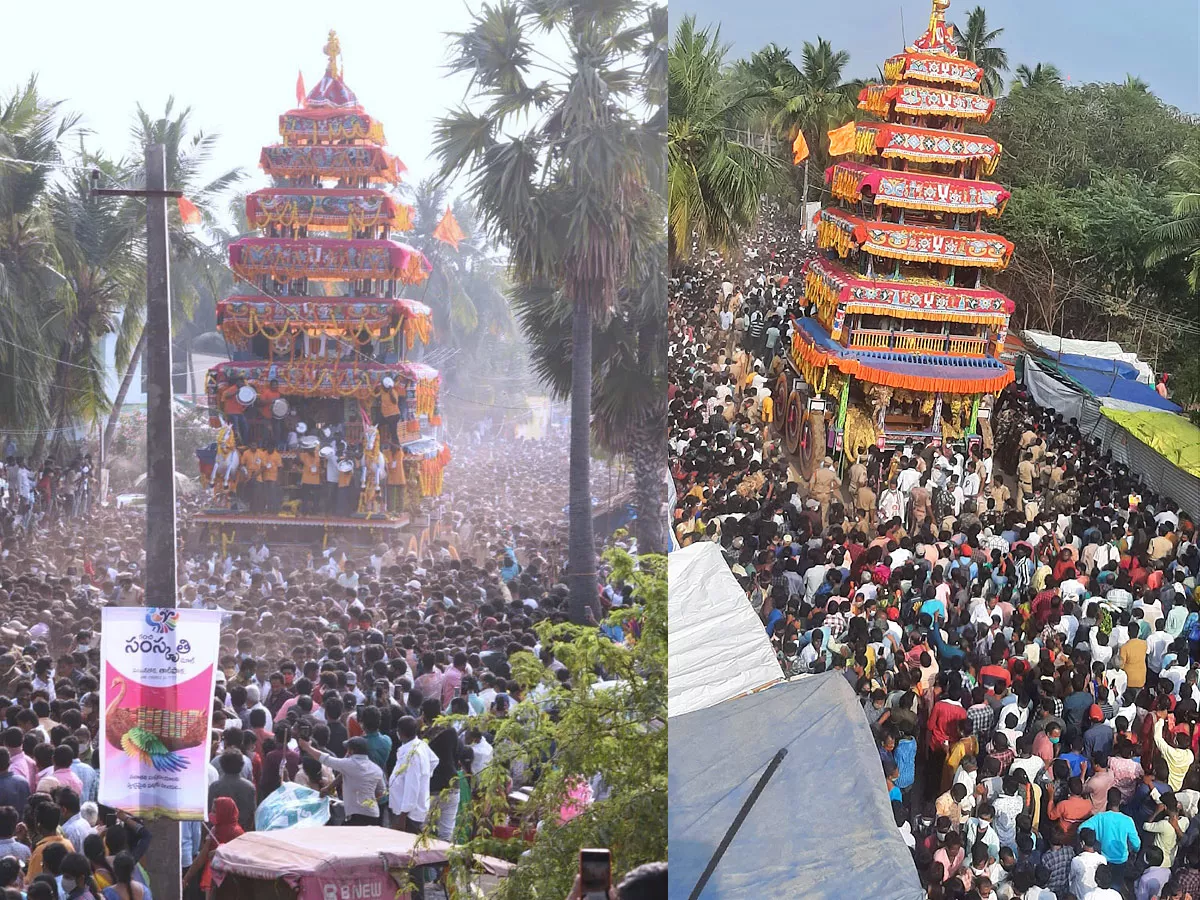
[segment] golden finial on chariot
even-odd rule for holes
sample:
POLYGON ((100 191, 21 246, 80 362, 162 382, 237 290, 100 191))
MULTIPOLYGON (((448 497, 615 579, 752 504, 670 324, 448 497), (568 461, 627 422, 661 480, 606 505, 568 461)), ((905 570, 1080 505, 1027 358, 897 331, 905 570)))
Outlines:
POLYGON ((323 52, 329 59, 327 66, 326 74, 331 77, 340 78, 341 74, 338 64, 341 55, 340 46, 340 42, 335 31, 331 29, 328 34, 328 38, 327 42, 323 48, 323 52))

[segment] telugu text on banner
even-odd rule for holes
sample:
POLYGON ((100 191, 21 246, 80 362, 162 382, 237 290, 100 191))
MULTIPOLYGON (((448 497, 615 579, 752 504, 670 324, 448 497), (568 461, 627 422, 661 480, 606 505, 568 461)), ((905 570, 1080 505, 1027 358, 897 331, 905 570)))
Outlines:
POLYGON ((202 820, 207 810, 209 737, 220 633, 221 611, 193 609, 112 607, 103 609, 101 637, 101 731, 104 742, 101 757, 99 802, 137 815, 202 820))

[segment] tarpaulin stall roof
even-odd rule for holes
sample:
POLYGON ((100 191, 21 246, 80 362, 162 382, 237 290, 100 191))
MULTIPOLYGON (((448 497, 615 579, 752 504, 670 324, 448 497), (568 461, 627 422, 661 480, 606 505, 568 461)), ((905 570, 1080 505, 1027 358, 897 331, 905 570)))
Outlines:
POLYGON ((1035 330, 1026 330, 1021 333, 1024 341, 1037 347, 1050 355, 1056 356, 1061 353, 1081 356, 1093 359, 1108 359, 1122 361, 1135 367, 1138 372, 1138 380, 1146 384, 1152 384, 1154 379, 1153 369, 1148 364, 1138 358, 1136 353, 1125 351, 1116 341, 1095 341, 1067 338, 1035 330))
POLYGON ((1082 365, 1052 360, 1053 364, 1090 394, 1100 399, 1103 405, 1114 405, 1118 408, 1126 408, 1128 404, 1171 412, 1181 412, 1180 406, 1160 396, 1153 387, 1123 376, 1116 370, 1104 371, 1094 365, 1082 365), (1103 400, 1113 400, 1116 404, 1104 404, 1103 400))
POLYGON ((782 671, 763 626, 716 544, 703 540, 668 555, 668 638, 669 642, 668 715, 672 717, 702 709, 781 680, 782 671))
MULTIPOLYGON (((231 876, 275 882, 278 878, 294 889, 297 900, 325 900, 329 896, 359 900, 392 900, 398 895, 397 882, 392 874, 419 865, 436 865, 446 862, 452 845, 447 842, 379 827, 324 828, 295 828, 266 832, 250 832, 216 848, 212 862, 214 883, 219 886, 231 876)), ((513 866, 506 861, 476 855, 475 860, 485 871, 495 875, 507 875, 513 866)))
POLYGON ((748 814, 700 896, 701 900, 740 900, 744 898, 804 898, 808 900, 920 900, 924 897, 910 853, 896 828, 878 753, 860 705, 842 673, 806 677, 670 720, 669 833, 671 874, 668 896, 673 900, 686 900, 757 782, 781 747, 789 751, 748 814))

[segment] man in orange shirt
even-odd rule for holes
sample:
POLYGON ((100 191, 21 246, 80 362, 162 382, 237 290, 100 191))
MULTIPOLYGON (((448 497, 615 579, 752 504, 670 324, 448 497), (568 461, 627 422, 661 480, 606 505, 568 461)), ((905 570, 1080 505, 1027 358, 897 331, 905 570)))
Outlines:
POLYGON ((400 398, 398 389, 394 384, 391 388, 379 387, 380 406, 380 413, 383 421, 381 431, 383 441, 388 442, 398 439, 398 424, 400 420, 400 398))
POLYGON ((240 457, 241 467, 244 474, 245 493, 243 498, 248 504, 252 512, 260 512, 262 508, 262 486, 260 474, 260 460, 257 440, 251 440, 249 446, 240 457))
POLYGON ((318 499, 321 486, 321 466, 322 462, 317 448, 300 450, 298 457, 301 467, 301 483, 302 507, 304 514, 315 515, 318 510, 318 499))
POLYGON ((398 445, 391 445, 384 451, 387 469, 387 509, 395 513, 402 508, 403 487, 407 484, 404 469, 404 450, 398 445))
POLYGON ((247 423, 244 415, 245 405, 238 400, 237 393, 240 387, 244 385, 244 378, 236 375, 233 380, 219 391, 219 400, 222 412, 229 423, 235 430, 239 444, 245 444, 246 439, 247 423))
POLYGON ((276 446, 269 446, 259 451, 260 476, 262 481, 263 495, 262 503, 265 510, 272 513, 277 513, 281 505, 280 487, 278 482, 279 474, 282 463, 282 457, 276 446))
POLYGON ((275 418, 272 407, 274 401, 281 398, 278 379, 271 379, 267 388, 258 393, 258 411, 263 420, 266 436, 270 439, 264 443, 264 449, 268 446, 279 446, 282 440, 282 420, 275 418))

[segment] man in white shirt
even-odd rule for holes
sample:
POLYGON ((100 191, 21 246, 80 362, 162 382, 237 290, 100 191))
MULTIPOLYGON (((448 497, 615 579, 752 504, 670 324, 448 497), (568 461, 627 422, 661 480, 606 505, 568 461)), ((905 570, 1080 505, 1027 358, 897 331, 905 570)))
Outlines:
POLYGON ((1102 865, 1106 865, 1106 858, 1096 850, 1097 839, 1094 831, 1090 828, 1080 829, 1079 838, 1083 848, 1071 862, 1070 890, 1078 898, 1084 898, 1091 891, 1097 887, 1096 870, 1102 865))
POLYGON ((389 780, 389 807, 393 816, 392 827, 401 831, 418 834, 422 831, 429 812, 430 798, 430 779, 437 760, 429 745, 417 736, 418 728, 416 718, 405 716, 398 721, 398 734, 401 741, 393 771, 389 780))

